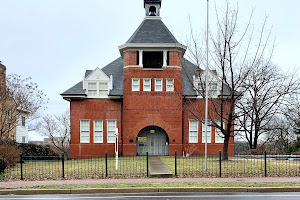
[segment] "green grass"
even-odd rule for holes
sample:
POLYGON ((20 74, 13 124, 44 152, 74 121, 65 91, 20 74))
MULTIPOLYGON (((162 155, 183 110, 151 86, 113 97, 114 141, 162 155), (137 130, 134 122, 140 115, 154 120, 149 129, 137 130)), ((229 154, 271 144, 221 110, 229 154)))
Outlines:
POLYGON ((43 185, 41 186, 27 187, 23 189, 75 189, 96 188, 125 188, 148 187, 190 187, 244 187, 299 187, 300 183, 298 182, 243 182, 201 182, 193 183, 190 182, 186 183, 142 183, 120 184, 78 184, 56 185, 43 185))
MULTIPOLYGON (((183 157, 179 156, 177 158, 177 175, 180 177, 219 177, 219 157, 208 156, 207 163, 207 171, 205 171, 204 157, 198 156, 183 157)), ((88 159, 76 159, 65 161, 65 179, 77 179, 86 178, 97 179, 106 178, 105 163, 105 158, 92 158, 88 159)), ((252 159, 230 157, 228 161, 222 161, 222 177, 249 177, 264 176, 264 172, 265 168, 264 163, 264 159, 252 159)), ((115 158, 113 157, 108 158, 108 178, 146 177, 146 156, 140 157, 119 157, 119 167, 117 171, 115 168, 115 158)), ((23 178, 26 180, 54 180, 62 178, 62 162, 55 160, 53 161, 26 161, 23 165, 23 178)), ((300 176, 300 161, 295 161, 268 159, 267 162, 267 166, 268 176, 300 176)), ((17 166, 9 169, 0 175, 0 181, 11 180, 20 180, 20 163, 17 166)), ((167 166, 171 172, 175 175, 175 164, 174 157, 162 156, 161 159, 167 166)))
MULTIPOLYGON (((65 166, 65 178, 69 179, 74 178, 90 178, 94 179, 101 178, 106 178, 105 158, 92 158, 90 159, 77 159, 69 160, 64 162, 65 166)), ((112 158, 108 158, 107 167, 108 165, 107 176, 110 177, 120 177, 124 178, 131 177, 146 177, 146 157, 119 157, 118 170, 116 170, 116 166, 115 159, 111 157, 112 158)), ((27 180, 44 180, 49 179, 54 180, 62 178, 62 162, 55 160, 53 161, 26 161, 23 165, 23 178, 27 180)), ((18 166, 8 169, 6 175, 1 178, 0 180, 19 180, 21 175, 20 164, 18 166)))
MULTIPOLYGON (((177 157, 177 172, 178 176, 207 177, 219 177, 219 169, 220 165, 218 156, 207 156, 207 171, 205 171, 205 160, 204 156, 192 156, 188 157, 177 157)), ((265 172, 265 168, 264 159, 258 159, 252 158, 250 159, 233 157, 229 157, 228 161, 221 161, 222 171, 222 177, 247 177, 264 176, 265 172)), ((300 175, 300 161, 279 160, 273 159, 267 159, 267 176, 295 176, 300 175)), ((174 157, 169 157, 165 156, 160 158, 174 175, 175 173, 175 161, 174 157)))

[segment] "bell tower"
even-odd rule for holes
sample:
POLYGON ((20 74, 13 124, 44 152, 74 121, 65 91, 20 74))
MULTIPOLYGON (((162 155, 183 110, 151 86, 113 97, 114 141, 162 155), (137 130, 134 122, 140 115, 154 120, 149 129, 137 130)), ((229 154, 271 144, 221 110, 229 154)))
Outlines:
POLYGON ((144 0, 144 7, 146 12, 146 16, 160 16, 161 0, 144 0))

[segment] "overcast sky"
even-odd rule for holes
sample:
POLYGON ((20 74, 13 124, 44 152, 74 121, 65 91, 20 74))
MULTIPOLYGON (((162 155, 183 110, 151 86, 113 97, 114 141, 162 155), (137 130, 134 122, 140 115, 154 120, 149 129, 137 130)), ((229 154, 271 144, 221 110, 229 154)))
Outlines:
MULTIPOLYGON (((81 80, 86 69, 101 68, 120 56, 118 46, 125 43, 141 23, 145 15, 145 11, 143 7, 143 0, 19 0, 0 0, 0 59, 7 68, 7 74, 16 73, 24 78, 30 76, 47 95, 50 100, 46 114, 59 114, 69 107, 69 103, 61 98, 60 94, 81 80)), ((252 8, 256 8, 252 23, 257 29, 261 26, 265 14, 269 16, 268 25, 273 27, 272 37, 276 37, 276 47, 273 62, 278 65, 286 71, 300 67, 300 0, 238 0, 242 25, 247 20, 252 8)), ((179 41, 184 44, 189 33, 189 21, 188 16, 190 16, 193 28, 198 30, 205 29, 206 13, 206 0, 162 0, 161 16, 163 21, 179 41)), ((214 21, 214 1, 211 0, 210 16, 212 24, 214 21)), ((216 0, 218 6, 225 0, 216 0)))

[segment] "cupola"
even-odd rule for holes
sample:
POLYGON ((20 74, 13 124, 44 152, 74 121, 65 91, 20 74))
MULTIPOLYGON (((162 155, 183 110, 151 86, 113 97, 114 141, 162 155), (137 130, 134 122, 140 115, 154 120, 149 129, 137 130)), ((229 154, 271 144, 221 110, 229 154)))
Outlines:
POLYGON ((153 16, 155 17, 156 16, 160 16, 161 0, 144 0, 144 6, 146 13, 147 18, 148 16, 152 16, 151 17, 153 16))

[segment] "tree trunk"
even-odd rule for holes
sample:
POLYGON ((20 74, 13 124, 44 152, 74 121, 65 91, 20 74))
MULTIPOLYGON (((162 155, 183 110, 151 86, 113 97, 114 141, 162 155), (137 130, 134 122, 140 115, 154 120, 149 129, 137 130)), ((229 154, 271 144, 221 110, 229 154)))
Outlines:
POLYGON ((224 139, 223 152, 223 158, 221 159, 225 160, 228 160, 228 150, 229 140, 229 136, 225 135, 224 139))

